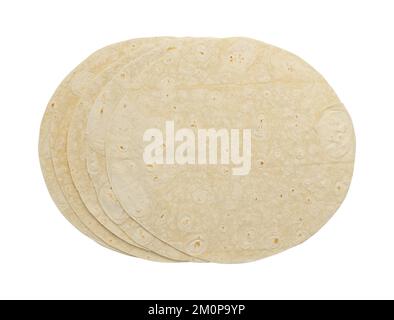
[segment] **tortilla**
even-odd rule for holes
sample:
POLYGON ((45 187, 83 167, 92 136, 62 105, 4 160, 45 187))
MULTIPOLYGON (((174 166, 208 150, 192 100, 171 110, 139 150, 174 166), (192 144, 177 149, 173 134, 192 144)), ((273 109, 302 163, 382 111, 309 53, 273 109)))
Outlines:
POLYGON ((90 90, 95 90, 101 83, 95 81, 97 76, 108 66, 122 57, 129 50, 134 50, 134 44, 127 42, 107 47, 101 50, 85 61, 83 65, 75 70, 67 86, 63 88, 64 99, 60 100, 56 100, 50 104, 55 106, 50 130, 49 142, 53 165, 58 182, 67 201, 75 213, 85 226, 97 237, 109 246, 123 253, 156 261, 167 262, 171 260, 132 245, 120 239, 100 224, 87 209, 81 199, 78 192, 75 187, 69 170, 66 152, 67 144, 67 134, 69 125, 74 111, 79 106, 79 100, 82 95, 90 90))
POLYGON ((322 76, 298 57, 281 49, 254 40, 242 38, 185 40, 172 47, 159 59, 133 77, 122 75, 124 89, 117 95, 124 96, 118 104, 108 127, 105 145, 108 176, 115 195, 127 213, 153 235, 181 251, 203 260, 222 263, 237 263, 251 261, 269 256, 300 244, 318 231, 337 210, 345 197, 352 177, 355 152, 355 139, 351 120, 344 106, 322 76), (215 157, 208 158, 198 139, 199 134, 209 132, 209 128, 221 132, 224 138, 215 157), (250 168, 240 168, 240 150, 247 154, 248 134, 250 132, 250 168), (225 137, 231 137, 231 163, 226 157, 229 153, 225 137), (146 138, 155 138, 157 145, 148 145, 146 138), (171 126, 179 140, 178 144, 171 135, 171 126), (237 144, 236 133, 245 139, 237 144))
MULTIPOLYGON (((126 214, 123 209, 112 205, 110 187, 106 193, 105 186, 101 187, 98 193, 101 203, 101 207, 93 184, 88 173, 86 163, 87 146, 85 137, 85 133, 87 122, 87 117, 92 107, 93 102, 96 98, 100 91, 101 86, 94 86, 95 90, 91 90, 81 97, 80 103, 80 107, 75 110, 70 126, 68 134, 68 139, 67 152, 70 169, 71 174, 76 187, 86 207, 99 222, 118 237, 129 243, 149 250, 174 260, 185 261, 197 260, 196 259, 181 253, 158 240, 146 231, 126 214), (108 210, 103 212, 103 208, 108 210)), ((149 54, 149 58, 159 55, 162 50, 159 50, 163 43, 171 41, 170 39, 162 38, 153 38, 151 39, 143 39, 143 45, 137 50, 132 50, 121 59, 112 64, 97 77, 95 81, 101 84, 107 83, 116 70, 120 70, 129 61, 127 68, 133 69, 143 63, 148 52, 153 51, 149 54)), ((96 104, 99 108, 97 113, 102 117, 109 112, 106 108, 102 98, 96 104)), ((101 95, 105 97, 113 92, 116 81, 115 84, 109 87, 110 91, 101 95)), ((104 165, 103 172, 99 172, 94 176, 99 176, 101 180, 106 174, 104 165)), ((99 167, 94 170, 98 171, 99 167)), ((96 129, 92 132, 97 132, 96 129)))

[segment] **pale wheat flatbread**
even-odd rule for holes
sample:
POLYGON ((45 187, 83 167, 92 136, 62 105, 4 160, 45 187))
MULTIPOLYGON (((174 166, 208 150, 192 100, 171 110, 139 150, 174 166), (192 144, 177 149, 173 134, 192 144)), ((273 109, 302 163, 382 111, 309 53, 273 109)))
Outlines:
MULTIPOLYGON (((105 141, 107 169, 113 191, 127 213, 154 235, 179 250, 208 261, 230 263, 251 261, 277 253, 305 241, 323 226, 339 207, 347 192, 353 171, 355 140, 351 120, 341 102, 326 82, 313 68, 297 57, 285 51, 257 41, 243 38, 225 39, 201 39, 180 41, 144 72, 132 77, 122 74, 125 89, 119 95, 126 94, 118 104, 111 121, 105 141), (147 164, 143 157, 146 146, 143 137, 147 130, 154 128, 164 131, 166 121, 173 121, 177 129, 186 128, 196 131, 203 128, 217 128, 251 130, 252 148, 251 169, 247 175, 233 175, 234 164, 207 165, 147 164)), ((167 144, 162 144, 162 151, 166 152, 167 144)))

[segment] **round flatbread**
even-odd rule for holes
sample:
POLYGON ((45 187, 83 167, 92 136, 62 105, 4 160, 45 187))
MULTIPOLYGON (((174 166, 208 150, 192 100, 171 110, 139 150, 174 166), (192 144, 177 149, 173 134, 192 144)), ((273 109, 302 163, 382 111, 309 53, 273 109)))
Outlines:
POLYGON ((152 234, 181 251, 203 260, 225 263, 247 262, 277 253, 303 242, 320 229, 336 211, 345 197, 352 177, 355 149, 355 138, 350 118, 341 102, 321 75, 299 58, 283 50, 251 39, 232 38, 228 39, 187 39, 168 49, 163 56, 137 75, 122 74, 124 96, 117 105, 108 130, 105 143, 107 167, 110 183, 117 198, 127 213, 152 234))

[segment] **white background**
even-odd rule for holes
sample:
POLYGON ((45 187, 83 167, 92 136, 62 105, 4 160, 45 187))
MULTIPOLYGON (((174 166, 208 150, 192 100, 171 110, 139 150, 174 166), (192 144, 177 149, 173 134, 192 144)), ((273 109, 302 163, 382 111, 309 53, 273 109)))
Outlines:
POLYGON ((0 265, 0 298, 96 298, 159 299, 194 298, 218 299, 337 298, 394 298, 394 154, 393 150, 394 126, 394 1, 301 1, 247 1, 180 0, 152 1, 82 0, 52 1, 7 0, 0 2, 0 136, 1 140, 0 265), (40 122, 48 100, 65 75, 89 54, 105 45, 131 38, 160 35, 177 36, 243 36, 252 37, 282 47, 299 55, 321 72, 335 89, 353 117, 357 138, 357 153, 355 175, 347 199, 334 217, 318 234, 301 246, 265 260, 242 265, 188 264, 159 264, 135 259, 106 250, 80 234, 64 219, 50 199, 40 171, 37 148, 40 122))

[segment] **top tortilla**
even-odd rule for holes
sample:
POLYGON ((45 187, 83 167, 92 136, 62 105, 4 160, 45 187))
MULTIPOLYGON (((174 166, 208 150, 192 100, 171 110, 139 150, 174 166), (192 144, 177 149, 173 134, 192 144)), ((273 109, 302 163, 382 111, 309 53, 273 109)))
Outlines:
POLYGON ((350 118, 340 100, 320 74, 299 58, 283 50, 251 39, 233 38, 229 39, 199 39, 181 42, 170 50, 144 72, 134 77, 124 76, 124 90, 118 94, 123 97, 118 104, 107 133, 105 146, 108 173, 114 193, 127 213, 154 235, 176 248, 192 256, 213 262, 234 263, 251 261, 277 253, 303 242, 320 229, 338 209, 348 190, 353 170, 355 150, 354 132, 350 118), (252 129, 252 169, 246 176, 233 176, 229 165, 146 165, 142 156, 146 144, 142 138, 146 129, 157 128, 164 130, 165 121, 174 121, 176 128, 227 128, 252 129))

